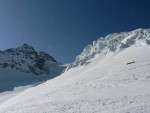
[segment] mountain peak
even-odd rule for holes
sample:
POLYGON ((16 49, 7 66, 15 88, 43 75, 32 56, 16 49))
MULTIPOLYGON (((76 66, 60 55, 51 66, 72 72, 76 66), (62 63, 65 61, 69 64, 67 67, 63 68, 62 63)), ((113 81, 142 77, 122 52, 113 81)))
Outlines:
POLYGON ((26 43, 25 43, 21 46, 17 48, 19 49, 26 50, 30 50, 35 51, 33 47, 30 45, 26 43))
POLYGON ((26 43, 25 43, 21 46, 28 47, 32 47, 32 46, 26 43))
POLYGON ((76 57, 76 60, 71 64, 67 67, 67 70, 73 67, 77 67, 78 66, 87 64, 89 60, 93 58, 97 54, 108 54, 110 52, 118 52, 127 48, 131 46, 143 46, 150 45, 150 29, 144 29, 141 28, 128 32, 114 33, 110 34, 105 37, 101 37, 97 40, 95 41, 91 44, 89 44, 85 47, 80 55, 76 57))
POLYGON ((21 46, 16 48, 11 48, 4 51, 0 52, 0 69, 1 75, 0 80, 1 78, 0 87, 0 92, 2 92, 8 90, 12 90, 14 87, 32 84, 38 82, 44 81, 48 79, 51 79, 61 74, 66 67, 59 63, 50 55, 45 52, 39 52, 35 51, 33 47, 26 43, 21 46), (9 84, 9 85, 7 84, 8 82, 9 84))
MULTIPOLYGON (((62 72, 62 68, 63 69, 65 68, 58 65, 60 65, 52 56, 45 52, 39 52, 35 51, 33 47, 30 45, 26 43, 21 46, 16 48, 14 48, 8 49, 4 51, 0 52, 0 69, 6 69, 8 68, 15 69, 22 72, 28 73, 32 73, 36 75, 49 74, 55 66, 56 69, 56 67, 60 69, 62 72)), ((61 73, 59 72, 58 72, 59 74, 61 73)))

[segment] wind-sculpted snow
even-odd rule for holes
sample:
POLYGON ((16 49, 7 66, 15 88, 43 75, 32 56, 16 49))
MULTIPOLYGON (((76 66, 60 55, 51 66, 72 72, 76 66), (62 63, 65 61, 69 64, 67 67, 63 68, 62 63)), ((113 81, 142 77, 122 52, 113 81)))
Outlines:
POLYGON ((82 53, 78 56, 77 56, 75 61, 68 66, 66 70, 70 70, 68 69, 72 68, 88 64, 90 59, 94 58, 96 54, 103 54, 105 55, 111 52, 119 52, 119 51, 129 47, 133 45, 135 46, 139 46, 150 45, 150 29, 136 29, 136 30, 129 32, 114 33, 106 36, 107 37, 101 37, 97 40, 92 43, 94 44, 90 44, 85 47, 82 53))

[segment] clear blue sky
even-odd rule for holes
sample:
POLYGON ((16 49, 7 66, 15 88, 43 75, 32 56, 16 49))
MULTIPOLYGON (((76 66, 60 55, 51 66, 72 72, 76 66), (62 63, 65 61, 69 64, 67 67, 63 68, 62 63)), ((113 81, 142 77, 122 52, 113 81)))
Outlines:
POLYGON ((100 37, 114 32, 129 31, 138 28, 150 28, 150 0, 0 0, 0 51, 12 47, 16 47, 21 45, 24 43, 28 43, 32 45, 37 50, 42 50, 47 52, 56 58, 56 60, 66 63, 72 62, 78 54, 82 51, 85 46, 100 37))

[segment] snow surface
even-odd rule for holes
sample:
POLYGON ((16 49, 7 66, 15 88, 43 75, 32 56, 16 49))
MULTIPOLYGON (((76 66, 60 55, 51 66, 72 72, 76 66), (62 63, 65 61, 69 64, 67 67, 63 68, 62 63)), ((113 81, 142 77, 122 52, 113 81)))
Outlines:
MULTIPOLYGON (((148 38, 138 36, 139 38, 132 35, 123 38, 121 42, 128 42, 127 45, 131 44, 130 46, 126 47, 117 51, 118 45, 115 51, 103 52, 97 53, 90 58, 86 57, 82 59, 88 63, 85 65, 75 66, 59 76, 53 79, 49 80, 44 83, 34 87, 30 88, 15 96, 13 96, 9 99, 0 104, 0 113, 150 113, 150 51, 150 46, 147 40, 148 38), (88 58, 88 60, 84 59, 88 58)), ((143 29, 134 30, 134 34, 137 30, 137 35, 143 29)), ((149 36, 148 32, 145 36, 149 36)))
POLYGON ((149 113, 150 111, 150 59, 149 61, 150 55, 150 46, 144 45, 146 46, 132 46, 118 53, 114 53, 112 52, 106 55, 99 54, 95 56, 95 58, 91 60, 91 63, 85 66, 81 66, 80 68, 73 68, 61 75, 40 85, 26 90, 22 93, 12 98, 0 105, 0 113, 149 113), (127 63, 135 61, 134 63, 127 65, 127 63))
POLYGON ((0 104, 1 104, 6 101, 9 100, 9 99, 14 97, 22 92, 27 89, 31 87, 33 87, 33 85, 25 85, 27 86, 23 86, 15 87, 13 91, 6 91, 2 93, 0 93, 0 104))

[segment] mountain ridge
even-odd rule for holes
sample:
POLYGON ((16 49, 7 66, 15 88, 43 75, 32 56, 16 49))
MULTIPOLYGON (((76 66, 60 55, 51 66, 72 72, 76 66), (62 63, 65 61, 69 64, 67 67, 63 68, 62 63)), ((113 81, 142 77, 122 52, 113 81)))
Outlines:
POLYGON ((58 62, 50 55, 45 52, 41 51, 39 52, 35 51, 35 49, 31 46, 25 43, 21 46, 20 47, 7 49, 3 51, 0 52, 0 69, 5 68, 10 68, 15 69, 27 73, 34 73, 36 75, 49 74, 50 72, 49 65, 51 64, 58 65, 62 65, 62 64, 58 62))
POLYGON ((38 52, 31 46, 25 43, 21 46, 20 47, 7 49, 3 51, 0 52, 0 73, 1 71, 0 78, 0 92, 2 92, 12 90, 16 87, 21 86, 29 85, 42 82, 53 78, 61 74, 66 67, 66 66, 61 63, 57 61, 50 55, 45 52, 42 51, 38 52))
POLYGON ((71 68, 77 67, 88 64, 90 59, 94 58, 96 54, 103 54, 105 55, 109 53, 110 52, 117 52, 129 47, 133 45, 137 46, 141 46, 150 45, 150 29, 144 29, 141 28, 128 32, 112 33, 104 37, 101 37, 92 43, 87 45, 83 50, 80 55, 78 55, 73 63, 69 64, 69 65, 66 69, 66 71, 70 69, 71 68))

